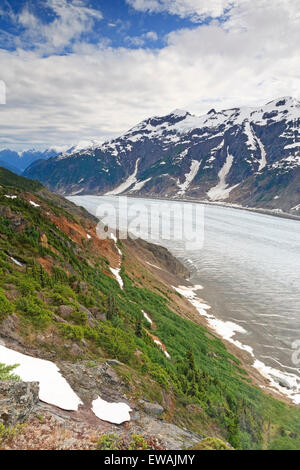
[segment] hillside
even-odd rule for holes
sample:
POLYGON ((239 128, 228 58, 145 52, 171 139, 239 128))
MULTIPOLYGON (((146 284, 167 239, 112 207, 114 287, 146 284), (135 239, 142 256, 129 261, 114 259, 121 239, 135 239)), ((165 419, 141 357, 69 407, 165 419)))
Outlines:
POLYGON ((120 137, 102 145, 94 145, 83 150, 63 154, 46 161, 35 162, 25 171, 25 176, 39 180, 49 188, 62 195, 89 194, 128 194, 137 196, 162 197, 181 199, 194 199, 215 202, 223 202, 255 208, 279 209, 297 215, 300 206, 299 187, 300 168, 299 139, 300 115, 300 102, 290 97, 285 97, 273 101, 259 108, 237 108, 219 111, 212 109, 206 115, 199 117, 192 115, 188 111, 177 110, 165 116, 149 118, 137 125, 120 137))
MULTIPOLYGON (((40 401, 34 413, 27 420, 27 426, 5 434, 0 424, 0 448, 104 448, 115 445, 119 448, 139 447, 177 449, 198 446, 202 448, 222 448, 219 439, 238 449, 296 449, 300 447, 300 410, 263 393, 245 363, 234 355, 234 351, 203 326, 197 312, 172 286, 187 285, 185 268, 164 249, 139 240, 122 242, 111 235, 105 240, 100 240, 96 233, 97 220, 83 209, 44 188, 40 183, 19 177, 0 168, 0 363, 4 362, 3 347, 55 363, 82 403, 78 410, 66 411, 40 401), (130 423, 116 425, 100 419, 92 413, 91 404, 98 396, 109 402, 124 402, 132 408, 130 423)), ((5 414, 0 415, 0 421, 5 421, 5 414)))

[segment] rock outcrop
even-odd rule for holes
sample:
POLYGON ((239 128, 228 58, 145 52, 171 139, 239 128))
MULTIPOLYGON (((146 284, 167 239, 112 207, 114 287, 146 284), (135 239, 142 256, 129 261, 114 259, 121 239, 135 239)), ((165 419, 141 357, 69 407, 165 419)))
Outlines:
POLYGON ((0 381, 0 422, 8 426, 12 426, 18 423, 22 423, 31 417, 35 408, 39 401, 39 385, 35 382, 27 383, 15 381, 0 381))

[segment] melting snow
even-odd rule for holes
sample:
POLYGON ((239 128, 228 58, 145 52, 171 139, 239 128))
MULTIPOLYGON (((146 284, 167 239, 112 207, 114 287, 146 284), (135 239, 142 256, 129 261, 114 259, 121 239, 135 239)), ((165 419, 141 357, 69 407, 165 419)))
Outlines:
POLYGON ((157 269, 161 270, 163 269, 155 265, 148 262, 147 263, 148 265, 157 269))
MULTIPOLYGON (((232 322, 219 320, 211 314, 207 313, 207 310, 211 308, 199 300, 195 292, 199 286, 190 287, 181 286, 172 288, 188 299, 191 304, 197 309, 200 314, 206 318, 208 323, 220 336, 233 344, 238 348, 247 351, 254 359, 253 349, 249 346, 243 344, 239 341, 232 338, 237 333, 246 334, 247 332, 244 328, 239 325, 232 322)), ((293 374, 285 373, 267 366, 258 360, 254 360, 253 367, 260 371, 260 373, 270 381, 271 386, 275 388, 292 399, 295 404, 300 404, 299 383, 299 377, 293 374), (283 379, 289 384, 290 389, 282 387, 274 378, 283 379)))
POLYGON ((183 195, 189 187, 192 182, 196 176, 198 172, 200 166, 200 162, 195 160, 192 160, 191 168, 189 173, 185 175, 186 178, 184 183, 178 185, 180 189, 180 190, 178 193, 178 194, 183 195))
POLYGON ((145 184, 151 180, 152 179, 151 177, 147 179, 146 180, 137 182, 133 188, 131 190, 132 192, 137 191, 138 191, 143 188, 145 184))
POLYGON ((260 139, 256 136, 256 139, 260 149, 261 154, 261 158, 259 167, 258 171, 260 171, 265 168, 265 167, 267 164, 266 156, 266 152, 264 147, 260 139))
POLYGON ((15 372, 23 381, 27 382, 38 381, 40 385, 39 397, 41 401, 58 407, 65 410, 72 411, 77 411, 79 406, 82 402, 72 389, 66 380, 62 376, 59 371, 59 368, 52 362, 28 356, 12 350, 0 345, 0 362, 6 365, 13 365, 18 364, 18 366, 15 370, 15 372))
POLYGON ((209 198, 213 201, 223 200, 228 198, 230 193, 237 185, 230 187, 226 183, 226 178, 229 173, 233 163, 233 156, 229 154, 227 147, 227 157, 226 161, 224 165, 218 174, 219 179, 219 183, 214 187, 209 190, 207 194, 209 198))
POLYGON ((163 345, 159 340, 155 339, 154 338, 154 343, 160 347, 165 355, 168 359, 172 359, 171 358, 170 354, 165 350, 163 345))
POLYGON ((99 397, 95 400, 94 400, 92 404, 92 409, 95 415, 100 419, 115 424, 121 424, 127 421, 130 421, 130 416, 131 408, 125 403, 111 403, 107 402, 99 397))
POLYGON ((247 144, 248 147, 253 150, 256 150, 256 140, 254 135, 253 134, 252 128, 250 123, 248 120, 245 122, 244 131, 248 139, 247 144))
POLYGON ((123 291, 124 284, 123 280, 120 275, 120 273, 121 269, 118 269, 110 268, 110 270, 115 277, 120 286, 120 287, 123 291))
POLYGON ((29 202, 32 206, 36 208, 40 207, 40 205, 36 203, 35 202, 30 200, 29 202))
POLYGON ((143 315, 146 320, 152 325, 153 323, 151 319, 147 313, 143 310, 142 311, 143 315))
POLYGON ((120 194, 124 192, 131 186, 135 183, 137 182, 136 175, 137 175, 139 160, 140 162, 140 157, 136 162, 135 166, 135 170, 133 174, 129 176, 125 182, 124 182, 118 187, 111 191, 105 194, 108 195, 116 195, 120 194))
POLYGON ((115 234, 113 233, 111 233, 111 239, 114 240, 115 243, 117 243, 117 238, 115 234))
POLYGON ((290 149, 300 147, 300 142, 296 142, 285 146, 284 149, 290 149))
POLYGON ((20 267, 23 267, 24 265, 14 258, 12 257, 9 258, 14 262, 14 263, 20 267))

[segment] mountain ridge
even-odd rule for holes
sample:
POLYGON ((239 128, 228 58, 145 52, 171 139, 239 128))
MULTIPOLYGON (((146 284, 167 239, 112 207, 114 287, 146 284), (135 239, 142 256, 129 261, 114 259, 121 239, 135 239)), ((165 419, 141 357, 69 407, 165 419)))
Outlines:
POLYGON ((39 180, 51 189, 63 195, 90 194, 129 194, 139 196, 161 196, 173 199, 187 198, 211 201, 224 201, 243 205, 247 207, 258 207, 281 210, 297 214, 300 197, 297 187, 300 175, 300 102, 290 97, 283 97, 256 108, 244 107, 218 111, 213 109, 203 116, 197 117, 184 110, 176 110, 165 116, 156 116, 146 119, 123 134, 118 138, 71 153, 64 153, 44 162, 35 162, 25 171, 24 175, 39 180))

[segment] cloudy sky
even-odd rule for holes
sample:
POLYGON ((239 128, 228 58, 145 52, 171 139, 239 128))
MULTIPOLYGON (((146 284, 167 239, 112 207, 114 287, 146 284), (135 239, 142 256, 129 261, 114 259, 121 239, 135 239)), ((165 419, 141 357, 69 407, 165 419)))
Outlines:
POLYGON ((122 133, 146 117, 166 114, 176 108, 182 108, 196 114, 204 114, 211 108, 221 109, 243 105, 261 105, 275 98, 288 95, 300 98, 300 15, 299 0, 0 0, 0 93, 6 85, 6 104, 0 104, 0 148, 10 147, 20 150, 30 147, 69 146, 80 141, 103 140, 122 133))

